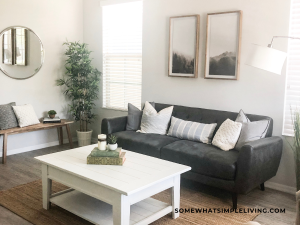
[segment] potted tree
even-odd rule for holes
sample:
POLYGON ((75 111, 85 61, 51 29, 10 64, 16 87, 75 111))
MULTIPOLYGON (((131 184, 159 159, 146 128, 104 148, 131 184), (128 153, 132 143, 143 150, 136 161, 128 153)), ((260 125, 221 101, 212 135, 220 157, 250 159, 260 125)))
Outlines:
POLYGON ((92 111, 94 106, 95 106, 94 102, 98 97, 100 79, 101 73, 97 69, 92 67, 91 62, 90 55, 91 51, 88 50, 87 45, 88 44, 76 42, 67 42, 63 44, 67 46, 65 54, 67 57, 65 68, 66 68, 66 72, 64 78, 57 80, 57 85, 65 87, 64 93, 71 101, 69 112, 70 111, 76 122, 80 121, 80 128, 77 132, 78 142, 79 146, 91 145, 92 130, 88 130, 88 125, 97 117, 92 111))

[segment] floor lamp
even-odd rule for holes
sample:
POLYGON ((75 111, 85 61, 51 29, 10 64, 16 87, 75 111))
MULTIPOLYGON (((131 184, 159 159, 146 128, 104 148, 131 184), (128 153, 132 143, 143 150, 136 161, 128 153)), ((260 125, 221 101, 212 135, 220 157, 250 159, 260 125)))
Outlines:
POLYGON ((247 58, 246 64, 257 68, 281 75, 282 68, 286 58, 287 54, 288 53, 284 52, 272 48, 272 46, 274 38, 283 38, 300 39, 300 38, 296 37, 282 36, 273 36, 271 43, 266 47, 253 44, 253 47, 248 59, 247 58))

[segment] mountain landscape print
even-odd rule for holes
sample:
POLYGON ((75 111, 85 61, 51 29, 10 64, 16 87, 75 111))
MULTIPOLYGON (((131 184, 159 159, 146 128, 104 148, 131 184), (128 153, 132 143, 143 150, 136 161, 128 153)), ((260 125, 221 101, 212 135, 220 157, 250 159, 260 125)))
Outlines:
POLYGON ((210 57, 209 62, 209 74, 212 75, 226 75, 233 76, 235 75, 236 65, 236 53, 234 52, 229 52, 227 51, 215 57, 210 57))
POLYGON ((212 13, 208 14, 207 21, 207 28, 206 51, 205 73, 204 77, 210 79, 220 79, 237 80, 239 76, 239 63, 240 59, 241 27, 241 17, 242 11, 230 11, 232 12, 212 13))
POLYGON ((184 55, 177 52, 173 52, 172 61, 173 61, 172 68, 172 73, 192 74, 194 74, 194 63, 195 61, 193 57, 184 55))
POLYGON ((198 65, 199 28, 200 15, 191 15, 193 16, 188 16, 170 17, 170 28, 169 63, 169 76, 184 77, 197 77, 198 73, 197 71, 198 65))

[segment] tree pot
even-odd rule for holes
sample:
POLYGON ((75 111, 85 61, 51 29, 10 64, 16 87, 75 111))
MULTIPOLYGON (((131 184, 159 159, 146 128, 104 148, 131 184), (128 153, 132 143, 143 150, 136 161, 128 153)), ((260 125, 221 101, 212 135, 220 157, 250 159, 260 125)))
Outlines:
POLYGON ((296 148, 295 162, 295 166, 296 182, 296 186, 297 190, 295 191, 299 191, 300 189, 300 148, 296 148))
POLYGON ((110 150, 116 150, 118 146, 117 142, 116 144, 108 144, 109 151, 110 150))
POLYGON ((51 118, 52 120, 54 118, 56 114, 52 114, 48 116, 51 118))
POLYGON ((78 142, 79 147, 90 145, 91 145, 92 134, 93 130, 85 132, 81 132, 77 130, 76 129, 77 134, 78 142))

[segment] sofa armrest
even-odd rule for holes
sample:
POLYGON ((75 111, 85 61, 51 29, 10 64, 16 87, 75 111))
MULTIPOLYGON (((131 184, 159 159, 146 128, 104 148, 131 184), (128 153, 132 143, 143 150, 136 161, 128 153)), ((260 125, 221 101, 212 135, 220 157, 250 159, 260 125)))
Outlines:
POLYGON ((122 116, 124 117, 106 118, 105 117, 102 121, 101 128, 101 132, 104 134, 110 134, 121 131, 125 131, 126 130, 127 120, 127 116, 122 116))
POLYGON ((279 165, 281 159, 283 144, 282 138, 273 136, 275 137, 264 138, 254 141, 245 145, 241 148, 239 156, 237 162, 237 168, 235 184, 235 191, 239 193, 246 193, 258 185, 263 183, 269 179, 276 175, 279 165))

